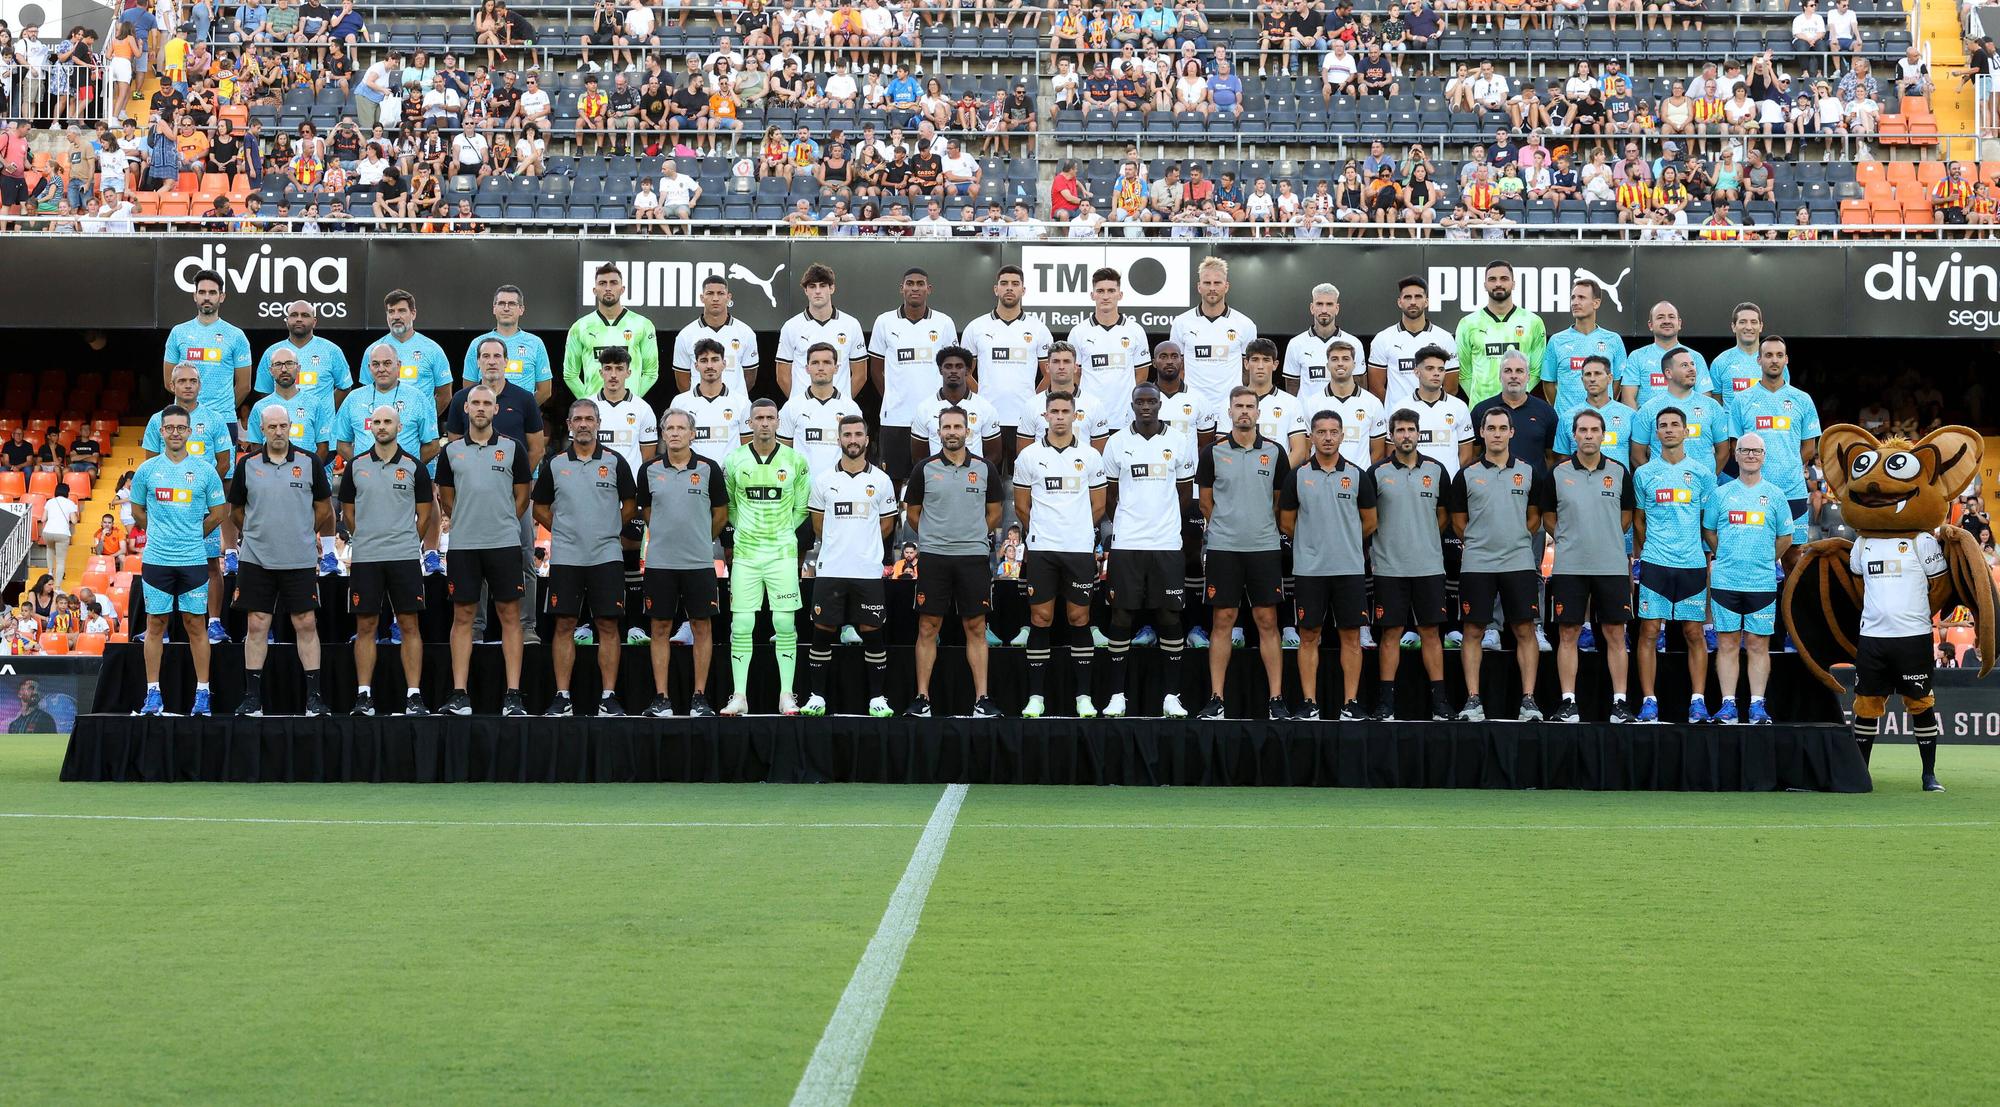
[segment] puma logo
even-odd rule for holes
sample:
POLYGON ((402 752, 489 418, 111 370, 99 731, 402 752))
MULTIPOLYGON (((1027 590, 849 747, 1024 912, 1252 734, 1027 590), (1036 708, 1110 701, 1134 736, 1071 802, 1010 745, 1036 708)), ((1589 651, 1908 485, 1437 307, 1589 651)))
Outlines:
POLYGON ((1575 267, 1574 272, 1575 277, 1595 281, 1603 290, 1612 303, 1615 310, 1623 312, 1622 298, 1619 293, 1619 286, 1632 272, 1631 267, 1624 267, 1616 281, 1609 281, 1585 267, 1575 267))
POLYGON ((732 262, 726 271, 726 279, 749 284, 761 290, 772 308, 777 307, 773 284, 779 274, 785 270, 786 265, 782 264, 767 278, 760 278, 745 266, 732 262))

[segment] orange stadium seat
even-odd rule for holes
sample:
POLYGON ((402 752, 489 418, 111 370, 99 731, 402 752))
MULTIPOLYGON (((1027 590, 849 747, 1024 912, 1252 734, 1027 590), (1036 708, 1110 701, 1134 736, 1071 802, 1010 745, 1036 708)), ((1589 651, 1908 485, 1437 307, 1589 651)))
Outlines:
POLYGON ((1906 116, 1885 114, 1880 117, 1877 141, 1884 146, 1893 145, 1907 145, 1909 140, 1909 130, 1906 116))
POLYGON ((1945 163, 1940 160, 1925 160, 1914 163, 1916 183, 1927 191, 1945 178, 1945 163))
POLYGON ((41 542, 41 527, 45 504, 48 497, 31 492, 24 496, 22 502, 26 503, 31 524, 30 541, 36 543, 41 542))
POLYGON ((63 482, 69 485, 71 498, 80 503, 88 499, 93 486, 90 474, 83 472, 73 472, 64 475, 63 482))
POLYGON ((43 632, 38 639, 41 651, 44 655, 57 656, 68 655, 71 651, 70 643, 67 635, 49 632, 43 632))
POLYGON ((111 576, 110 572, 104 571, 91 572, 87 571, 79 577, 77 582, 80 587, 87 587, 97 593, 108 593, 111 576))
POLYGON ((87 656, 101 656, 104 652, 108 638, 107 634, 93 633, 78 634, 73 650, 75 654, 87 656))
POLYGON ((1879 225, 1892 225, 1902 222, 1902 207, 1900 203, 1892 200, 1881 202, 1870 202, 1869 207, 1869 216, 1867 222, 1879 225))
POLYGON ((1888 203, 1894 199, 1895 191, 1895 186, 1885 180, 1878 178, 1862 182, 1862 199, 1868 203, 1888 203))
POLYGON ((1901 219, 1902 223, 1917 225, 1930 225, 1936 222, 1935 211, 1927 200, 1913 200, 1903 203, 1901 209, 1902 214, 1901 219))
POLYGON ((0 472, 0 502, 13 502, 23 499, 27 493, 26 475, 18 471, 0 472))
POLYGON ((61 474, 50 472, 35 472, 29 476, 28 489, 30 493, 45 497, 53 496, 61 474))
MULTIPOLYGON (((122 644, 129 643, 130 639, 127 631, 121 628, 112 631, 108 637, 107 642, 113 644, 122 644)), ((122 605, 120 611, 126 610, 122 605)))
POLYGON ((1917 182, 1917 163, 1906 161, 1891 161, 1884 164, 1884 175, 1886 180, 1893 184, 1899 185, 1917 182))

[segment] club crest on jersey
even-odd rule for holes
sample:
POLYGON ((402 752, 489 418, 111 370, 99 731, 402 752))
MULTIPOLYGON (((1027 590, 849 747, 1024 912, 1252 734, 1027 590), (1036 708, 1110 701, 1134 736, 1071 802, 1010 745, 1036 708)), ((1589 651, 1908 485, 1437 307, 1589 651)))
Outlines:
POLYGON ((495 461, 504 461, 505 457, 503 449, 496 449, 493 455, 495 461))
POLYGON ((1513 475, 1512 480, 1514 487, 1519 488, 1523 487, 1524 483, 1524 476, 1518 473, 1513 475))
POLYGON ((1910 548, 1910 543, 1905 540, 1898 540, 1898 554, 1905 554, 1909 552, 1910 548))
POLYGON ((1343 491, 1348 490, 1352 487, 1352 478, 1347 476, 1340 477, 1340 487, 1343 491))
POLYGON ((395 472, 395 479, 400 480, 398 481, 407 479, 408 471, 402 468, 398 468, 395 472))
POLYGON ((609 467, 605 465, 600 465, 597 470, 597 475, 600 477, 609 477, 609 467))
POLYGON ((294 465, 291 470, 291 475, 294 477, 301 477, 303 473, 302 467, 294 465))
POLYGON ((1081 458, 1073 459, 1073 466, 1076 471, 1081 472, 1084 468, 1084 462, 1081 458))
POLYGON ((1602 484, 1605 489, 1610 489, 1614 487, 1614 478, 1609 474, 1605 474, 1602 478, 1602 484))
POLYGON ((1258 465, 1268 465, 1271 459, 1271 455, 1267 453, 1258 455, 1258 465))
POLYGON ((1433 479, 1430 475, 1425 475, 1421 477, 1421 484, 1423 488, 1427 490, 1432 487, 1433 479))

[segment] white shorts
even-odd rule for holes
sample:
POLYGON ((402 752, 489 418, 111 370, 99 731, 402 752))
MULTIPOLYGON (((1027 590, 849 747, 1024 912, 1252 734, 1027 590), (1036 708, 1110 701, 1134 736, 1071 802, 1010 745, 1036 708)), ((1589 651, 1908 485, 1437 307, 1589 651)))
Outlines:
POLYGON ((114 57, 109 60, 109 67, 110 79, 115 83, 131 83, 133 76, 132 62, 130 58, 122 57, 114 57))

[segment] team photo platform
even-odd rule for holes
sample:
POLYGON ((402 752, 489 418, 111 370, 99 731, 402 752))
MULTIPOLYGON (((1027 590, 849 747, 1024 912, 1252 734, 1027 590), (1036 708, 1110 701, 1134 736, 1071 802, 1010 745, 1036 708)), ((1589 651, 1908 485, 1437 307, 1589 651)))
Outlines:
MULTIPOLYGON (((1868 791, 1872 786, 1833 696, 1808 679, 1792 657, 1774 657, 1772 726, 1612 725, 1601 723, 1273 722, 1263 718, 1262 675, 1253 649, 1232 656, 1229 720, 961 718, 972 698, 959 651, 944 647, 933 684, 934 719, 771 715, 775 674, 767 648, 752 668, 753 716, 703 719, 499 717, 501 658, 497 646, 476 646, 471 672, 476 716, 347 716, 355 685, 351 646, 327 646, 323 681, 332 717, 231 717, 242 692, 241 646, 214 649, 214 717, 134 717, 145 690, 140 647, 117 647, 105 656, 93 713, 78 717, 61 775, 70 781, 393 782, 824 782, 1298 786, 1734 791, 1868 791)), ((304 700, 303 677, 289 646, 274 646, 263 692, 268 709, 295 712, 304 700)), ((994 649, 991 692, 1003 711, 1016 712, 1025 694, 1021 651, 994 649)), ((619 689, 627 712, 643 711, 653 692, 646 648, 636 645, 621 658, 619 689)), ((1130 667, 1135 710, 1155 710, 1163 691, 1155 651, 1136 648, 1130 667)), ((1510 712, 1518 691, 1510 654, 1488 653, 1483 691, 1492 709, 1510 712)), ((186 712, 193 684, 185 646, 169 645, 162 675, 169 711, 186 712)), ((523 660, 523 690, 530 712, 544 709, 552 693, 547 646, 530 646, 523 660)), ((865 684, 859 648, 837 650, 836 707, 859 711, 865 684)), ((1588 654, 1578 693, 1584 716, 1602 718, 1609 701, 1600 660, 1588 654)), ((1661 658, 1662 704, 1670 718, 1683 719, 1686 672, 1677 654, 1661 658)), ((1425 714, 1426 690, 1414 653, 1405 655, 1397 706, 1412 718, 1425 714)), ((450 691, 448 648, 430 644, 422 684, 428 703, 439 704, 450 691)), ((580 710, 589 711, 598 694, 594 647, 578 647, 574 689, 580 710)), ((374 682, 377 704, 401 704, 404 689, 385 643, 374 682)), ((888 698, 899 706, 910 697, 911 650, 891 649, 888 698)), ((670 687, 678 709, 685 712, 692 685, 689 652, 676 648, 670 687)), ((1205 655, 1196 651, 1182 666, 1190 689, 1205 680, 1205 655)), ((727 654, 719 649, 709 699, 721 705, 727 654)), ((1049 703, 1066 708, 1072 695, 1057 675, 1049 703)), ((1542 704, 1555 703, 1552 665, 1544 664, 1542 704)), ((1338 665, 1329 656, 1321 686, 1338 688, 1338 665)), ((1458 663, 1448 655, 1446 673, 1458 703, 1458 663)), ((1296 702, 1296 678, 1287 654, 1287 686, 1296 702)))

